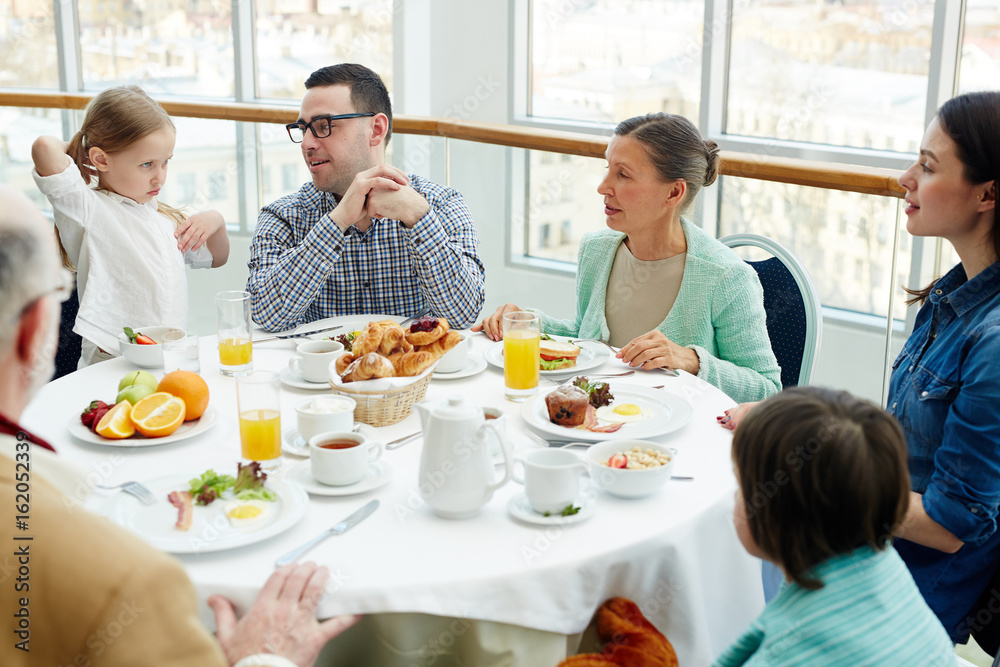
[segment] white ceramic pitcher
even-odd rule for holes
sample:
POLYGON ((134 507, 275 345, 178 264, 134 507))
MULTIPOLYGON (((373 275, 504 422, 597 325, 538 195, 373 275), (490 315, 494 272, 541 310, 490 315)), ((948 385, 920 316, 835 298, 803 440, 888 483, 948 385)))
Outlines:
POLYGON ((482 408, 472 404, 462 396, 454 395, 443 401, 424 400, 414 405, 422 423, 423 441, 419 475, 419 493, 439 517, 453 519, 474 517, 490 499, 495 491, 508 481, 511 473, 510 446, 497 420, 486 421, 482 408), (495 437, 499 442, 504 464, 503 478, 495 482, 496 474, 490 442, 495 437))

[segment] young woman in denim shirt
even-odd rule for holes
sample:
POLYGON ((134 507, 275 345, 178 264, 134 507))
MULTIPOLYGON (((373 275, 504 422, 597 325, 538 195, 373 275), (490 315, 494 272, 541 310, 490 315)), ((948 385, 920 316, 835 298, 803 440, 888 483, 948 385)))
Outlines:
POLYGON ((906 191, 907 230, 915 236, 942 237, 952 244, 962 262, 925 289, 914 293, 913 302, 921 303, 914 329, 893 366, 887 410, 898 419, 906 434, 912 489, 909 506, 895 545, 931 608, 935 611, 954 641, 965 642, 975 620, 967 617, 1000 562, 1000 532, 996 529, 1000 496, 1000 241, 1000 208, 996 207, 1000 172, 1000 92, 964 94, 945 103, 923 137, 918 161, 898 179, 906 191))
MULTIPOLYGON (((997 528, 1000 499, 1000 239, 1000 208, 996 207, 1000 175, 1000 92, 964 94, 945 103, 923 137, 918 161, 898 179, 906 191, 907 230, 914 236, 941 237, 951 242, 962 262, 922 291, 913 292, 911 303, 921 303, 914 329, 893 366, 887 410, 898 419, 906 435, 912 489, 906 518, 896 529, 896 546, 924 597, 954 641, 964 643, 977 620, 969 615, 1000 563, 1000 532, 997 528)), ((744 403, 718 418, 723 427, 734 429, 754 404, 744 403)))

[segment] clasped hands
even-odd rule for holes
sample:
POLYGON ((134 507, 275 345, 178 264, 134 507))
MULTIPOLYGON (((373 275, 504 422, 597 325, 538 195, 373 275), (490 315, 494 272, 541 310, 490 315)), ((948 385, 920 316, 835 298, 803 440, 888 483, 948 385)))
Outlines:
POLYGON ((362 232, 368 228, 371 218, 386 218, 400 221, 408 228, 412 228, 427 212, 430 206, 427 200, 409 185, 409 179, 405 173, 398 168, 383 163, 365 171, 358 173, 336 207, 330 214, 331 219, 344 233, 350 226, 357 226, 362 232))
MULTIPOLYGON (((696 375, 701 365, 695 350, 676 344, 658 330, 653 330, 637 337, 622 347, 614 356, 634 368, 652 369, 661 368, 680 369, 696 375)), ((515 304, 508 303, 497 308, 493 315, 486 318, 479 324, 472 327, 471 331, 483 331, 491 340, 498 341, 503 337, 502 323, 504 314, 516 311, 523 310, 515 304)))

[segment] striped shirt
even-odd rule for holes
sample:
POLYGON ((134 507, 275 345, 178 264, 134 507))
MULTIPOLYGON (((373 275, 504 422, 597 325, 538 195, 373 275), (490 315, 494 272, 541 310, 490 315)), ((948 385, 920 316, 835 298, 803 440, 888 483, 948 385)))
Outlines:
POLYGON ((788 582, 742 636, 714 663, 714 667, 745 665, 749 667, 824 666, 880 666, 891 665, 934 666, 955 664, 954 649, 946 632, 922 598, 902 560, 891 546, 880 553, 867 546, 848 554, 836 556, 818 565, 813 572, 825 584, 820 590, 810 591, 788 582))
POLYGON ((410 185, 428 200, 431 209, 410 230, 397 220, 375 218, 364 233, 351 226, 345 234, 327 215, 337 204, 334 194, 318 191, 310 181, 297 191, 266 206, 260 212, 250 250, 248 290, 251 295, 253 319, 267 330, 280 330, 332 316, 359 314, 382 314, 412 316, 425 311, 448 319, 453 328, 466 328, 474 323, 485 301, 485 268, 478 255, 478 239, 472 217, 460 193, 411 174, 410 185))

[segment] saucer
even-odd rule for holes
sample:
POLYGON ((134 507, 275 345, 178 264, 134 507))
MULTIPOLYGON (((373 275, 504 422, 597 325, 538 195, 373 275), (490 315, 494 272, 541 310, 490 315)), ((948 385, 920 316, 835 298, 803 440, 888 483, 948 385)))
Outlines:
POLYGON ((329 382, 313 382, 306 380, 300 376, 292 373, 287 367, 279 370, 279 378, 282 383, 288 386, 301 389, 312 390, 329 390, 330 386, 329 382))
POLYGON ((364 493, 380 487, 387 483, 393 470, 387 462, 380 460, 372 463, 369 467, 365 477, 355 484, 342 486, 333 486, 322 484, 313 477, 309 461, 304 461, 289 470, 285 476, 286 480, 298 483, 310 494, 328 496, 344 496, 364 493))
MULTIPOLYGON (((309 458, 309 454, 308 441, 301 435, 296 427, 291 427, 283 431, 282 436, 282 453, 291 455, 297 457, 309 458)), ((377 439, 374 429, 366 424, 359 424, 355 421, 356 432, 365 434, 369 439, 377 439)))
POLYGON ((486 360, 480 356, 474 356, 470 354, 466 361, 465 365, 457 371, 446 373, 439 372, 435 370, 432 375, 432 380, 448 380, 466 378, 482 372, 487 366, 486 360))
POLYGON ((545 516, 533 510, 524 492, 519 492, 509 500, 507 507, 510 514, 518 520, 538 525, 557 526, 571 525, 589 519, 594 513, 596 505, 596 499, 592 494, 582 493, 575 503, 581 509, 576 514, 564 517, 560 515, 545 516))

